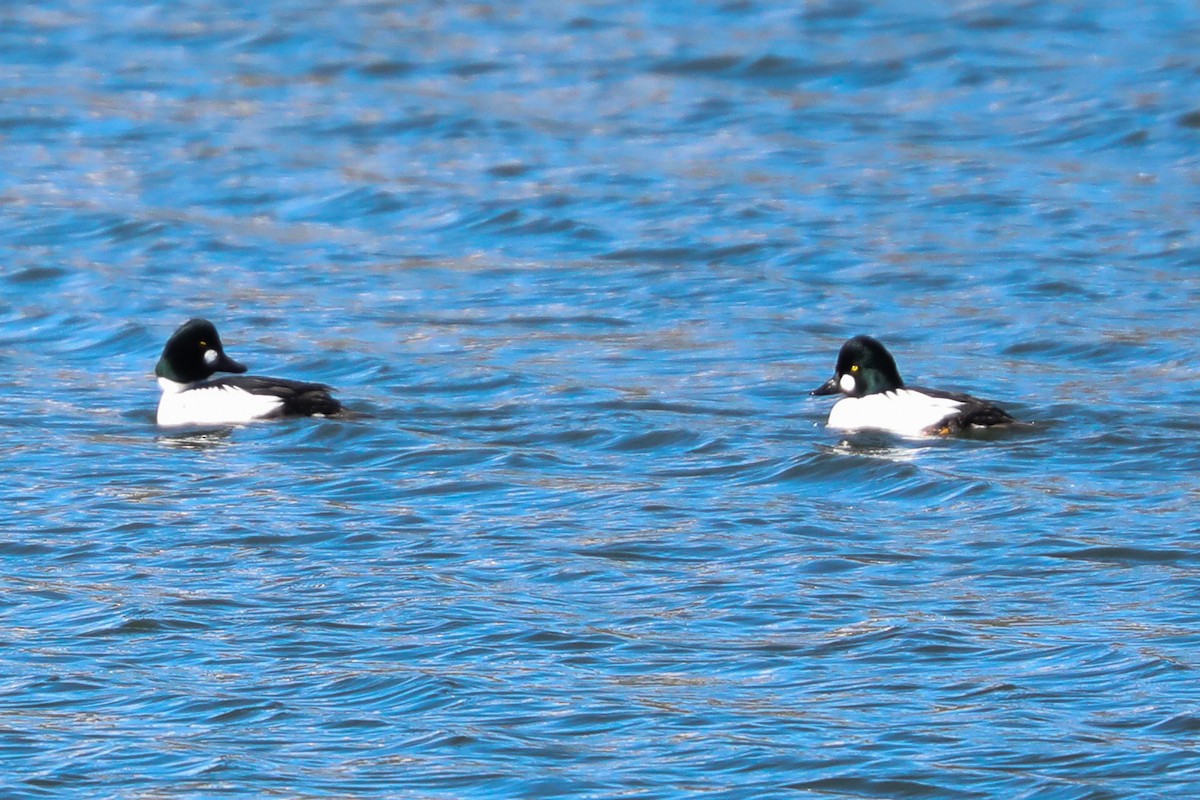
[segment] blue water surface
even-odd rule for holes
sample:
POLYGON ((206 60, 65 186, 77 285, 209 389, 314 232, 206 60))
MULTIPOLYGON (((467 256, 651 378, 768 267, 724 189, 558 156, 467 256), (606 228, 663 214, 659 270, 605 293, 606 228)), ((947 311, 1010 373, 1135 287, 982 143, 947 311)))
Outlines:
POLYGON ((1200 10, 1187 2, 728 3, 122 2, 53 1, 0 6, 0 520, 0 785, 4 797, 579 798, 1070 798, 1185 797, 1200 792, 1200 374, 1195 361, 1200 302, 1200 10), (231 355, 261 373, 332 383, 352 414, 204 431, 156 428, 153 366, 169 332, 192 315, 214 319, 231 355), (883 338, 909 380, 991 397, 1034 428, 985 438, 922 441, 839 435, 822 426, 830 404, 807 393, 830 376, 839 344, 857 332, 883 338))

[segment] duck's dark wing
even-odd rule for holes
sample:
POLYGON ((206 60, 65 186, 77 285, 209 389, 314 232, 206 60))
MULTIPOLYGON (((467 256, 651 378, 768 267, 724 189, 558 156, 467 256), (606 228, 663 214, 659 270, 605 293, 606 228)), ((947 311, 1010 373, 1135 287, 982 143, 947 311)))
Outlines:
POLYGON ((1018 422, 1015 418, 991 402, 967 394, 922 388, 917 390, 932 396, 952 400, 961 405, 956 411, 929 428, 930 432, 943 435, 957 433, 972 427, 984 427, 1008 425, 1018 422))
POLYGON ((294 416, 331 415, 339 413, 344 409, 341 403, 331 396, 332 387, 322 384, 259 376, 234 375, 209 381, 207 385, 227 387, 248 392, 252 394, 276 397, 280 399, 282 405, 270 416, 294 416))

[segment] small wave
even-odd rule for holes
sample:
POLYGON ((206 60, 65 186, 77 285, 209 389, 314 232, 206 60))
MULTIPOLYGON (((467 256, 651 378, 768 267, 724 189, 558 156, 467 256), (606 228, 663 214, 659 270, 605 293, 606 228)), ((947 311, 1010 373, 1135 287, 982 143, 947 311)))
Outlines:
POLYGON ((355 221, 363 217, 390 214, 405 210, 406 204, 396 192, 376 187, 363 186, 338 192, 316 199, 294 202, 284 209, 283 218, 295 221, 306 221, 330 223, 342 223, 355 221))
POLYGON ((946 798, 952 800, 963 798, 980 798, 992 796, 984 793, 965 790, 958 786, 943 786, 928 781, 898 778, 886 779, 861 776, 840 776, 788 784, 785 788, 802 791, 843 796, 886 798, 946 798))
POLYGON ((58 267, 37 265, 25 267, 3 275, 3 280, 8 283, 16 285, 34 285, 52 283, 69 275, 67 271, 58 267))
POLYGON ((1200 559, 1200 554, 1179 550, 1163 549, 1123 546, 1096 546, 1084 548, 1048 552, 1047 557, 1131 566, 1153 564, 1171 565, 1192 563, 1200 559))
POLYGON ((820 63, 774 54, 766 54, 754 57, 732 54, 666 59, 655 64, 651 70, 662 74, 721 77, 765 81, 794 81, 826 76, 843 69, 844 65, 833 63, 820 63))
POLYGON ((631 434, 623 436, 607 445, 606 449, 622 452, 652 452, 676 448, 680 446, 689 447, 698 446, 704 438, 692 430, 677 429, 664 429, 631 434))
POLYGON ((590 224, 567 218, 557 218, 545 215, 532 215, 519 209, 507 209, 465 223, 468 228, 495 232, 516 236, 559 234, 569 234, 572 238, 591 241, 598 241, 607 238, 606 234, 598 228, 590 224))
POLYGON ((361 65, 357 68, 360 74, 370 78, 380 78, 387 79, 407 75, 415 70, 418 65, 413 62, 395 59, 377 59, 361 65))

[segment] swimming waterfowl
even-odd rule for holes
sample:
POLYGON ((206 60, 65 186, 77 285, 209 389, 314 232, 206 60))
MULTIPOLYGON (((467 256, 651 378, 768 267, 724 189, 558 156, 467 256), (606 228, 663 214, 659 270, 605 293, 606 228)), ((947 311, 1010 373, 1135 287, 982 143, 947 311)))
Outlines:
POLYGON ((848 340, 839 352, 833 377, 810 393, 816 396, 840 394, 844 396, 832 407, 827 423, 828 427, 843 430, 880 430, 910 437, 950 435, 974 428, 988 428, 1015 424, 1017 420, 993 403, 967 394, 906 386, 900 375, 893 357, 879 341, 869 336, 859 335, 848 340))
POLYGON ((331 394, 332 388, 324 384, 267 377, 241 375, 248 369, 227 355, 214 325, 209 320, 194 318, 181 325, 167 341, 155 370, 162 392, 155 417, 160 426, 219 424, 239 424, 257 420, 294 416, 332 415, 342 411, 342 405, 331 394), (236 373, 232 376, 212 378, 216 372, 236 373))

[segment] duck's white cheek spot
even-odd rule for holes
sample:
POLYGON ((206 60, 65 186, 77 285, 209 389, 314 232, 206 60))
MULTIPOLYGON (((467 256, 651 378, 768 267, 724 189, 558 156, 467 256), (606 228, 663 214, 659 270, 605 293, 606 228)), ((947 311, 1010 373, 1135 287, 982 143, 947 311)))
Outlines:
POLYGON ((844 393, 852 393, 856 387, 856 380, 851 374, 847 373, 841 376, 839 380, 839 386, 844 393))
POLYGON ((219 357, 217 351, 210 349, 204 353, 204 361, 206 365, 211 366, 215 364, 219 357))

